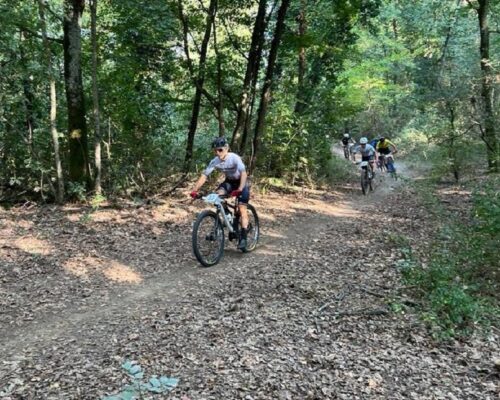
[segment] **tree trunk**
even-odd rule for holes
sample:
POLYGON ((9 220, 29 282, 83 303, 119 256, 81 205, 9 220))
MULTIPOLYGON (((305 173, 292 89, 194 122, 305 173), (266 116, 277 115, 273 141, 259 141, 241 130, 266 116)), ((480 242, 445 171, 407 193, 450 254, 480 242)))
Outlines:
POLYGON ((223 137, 225 134, 224 111, 223 103, 222 82, 222 72, 221 59, 219 51, 218 52, 217 35, 215 22, 214 18, 213 25, 213 31, 214 51, 216 56, 217 72, 217 87, 218 99, 217 116, 219 128, 219 137, 223 137))
POLYGON ((487 147, 488 168, 490 172, 498 172, 499 165, 499 147, 498 140, 496 136, 495 127, 493 97, 493 83, 494 77, 489 54, 489 33, 488 22, 489 0, 478 0, 479 8, 476 9, 478 15, 480 31, 480 49, 482 77, 482 82, 481 95, 483 99, 484 109, 484 137, 487 147))
POLYGON ((257 157, 261 138, 265 130, 265 118, 267 113, 267 109, 271 94, 271 89, 273 81, 273 75, 277 57, 278 50, 284 29, 286 13, 290 4, 290 0, 282 0, 278 13, 276 25, 269 55, 265 79, 263 84, 255 129, 254 133, 252 155, 250 165, 250 174, 252 174, 255 167, 257 157))
POLYGON ((185 172, 189 171, 191 167, 195 133, 197 129, 198 119, 201 106, 201 100, 205 76, 205 67, 208 45, 210 39, 212 26, 215 15, 217 0, 211 0, 206 21, 206 27, 201 49, 200 54, 198 76, 196 82, 196 87, 192 110, 191 120, 189 126, 184 167, 185 172))
POLYGON ((248 118, 248 113, 251 101, 250 98, 250 85, 258 73, 260 63, 262 48, 258 43, 262 43, 264 36, 266 24, 265 20, 267 4, 267 0, 260 0, 257 14, 252 35, 252 39, 248 59, 246 71, 244 79, 242 93, 238 111, 236 124, 233 133, 231 141, 231 146, 237 148, 241 154, 244 150, 245 147, 246 137, 242 140, 241 135, 248 118))
POLYGON ((64 201, 64 181, 61 162, 59 144, 59 136, 56 125, 57 108, 56 85, 52 63, 52 58, 47 33, 45 17, 45 11, 44 0, 38 0, 40 21, 42 33, 42 38, 46 55, 47 70, 49 75, 50 97, 50 126, 52 141, 54 152, 54 157, 57 181, 56 201, 60 204, 64 201))
MULTIPOLYGON (((306 104, 305 97, 305 89, 304 80, 306 69, 306 63, 305 48, 303 45, 299 48, 298 61, 298 88, 296 98, 296 102, 294 112, 296 115, 300 115, 304 111, 306 104)), ((301 0, 301 8, 299 14, 297 18, 299 24, 298 31, 299 40, 303 40, 305 36, 307 27, 306 18, 306 7, 307 5, 305 0, 301 0)))
POLYGON ((102 170, 101 155, 101 144, 100 121, 99 100, 97 76, 98 66, 98 48, 96 27, 97 19, 97 4, 98 0, 90 0, 91 22, 92 61, 92 87, 93 103, 94 125, 94 144, 95 168, 96 170, 95 174, 94 189, 96 194, 101 194, 102 190, 101 183, 102 170))
POLYGON ((33 145, 33 135, 34 127, 35 123, 33 110, 34 96, 31 82, 28 74, 26 58, 24 53, 23 44, 26 38, 25 33, 22 29, 20 35, 20 39, 21 43, 20 48, 20 54, 21 62, 25 70, 23 74, 22 84, 23 88, 24 100, 26 132, 25 139, 26 144, 28 148, 28 153, 30 157, 33 157, 34 150, 33 145))
POLYGON ((77 182, 88 185, 90 178, 88 155, 87 128, 85 116, 85 110, 83 86, 82 81, 81 58, 81 19, 85 1, 83 0, 65 0, 64 6, 65 12, 63 25, 64 29, 64 38, 63 42, 64 52, 64 70, 67 104, 68 119, 69 165, 69 176, 71 181, 77 182))

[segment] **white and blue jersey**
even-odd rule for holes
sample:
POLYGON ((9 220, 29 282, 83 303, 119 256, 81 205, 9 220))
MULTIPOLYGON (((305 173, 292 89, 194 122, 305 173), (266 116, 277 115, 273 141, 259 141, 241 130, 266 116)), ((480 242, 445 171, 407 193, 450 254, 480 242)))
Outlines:
POLYGON ((224 160, 222 160, 218 157, 213 158, 203 173, 207 177, 216 169, 224 173, 227 180, 232 181, 236 181, 240 179, 242 172, 246 171, 245 165, 240 157, 236 153, 229 152, 224 160))

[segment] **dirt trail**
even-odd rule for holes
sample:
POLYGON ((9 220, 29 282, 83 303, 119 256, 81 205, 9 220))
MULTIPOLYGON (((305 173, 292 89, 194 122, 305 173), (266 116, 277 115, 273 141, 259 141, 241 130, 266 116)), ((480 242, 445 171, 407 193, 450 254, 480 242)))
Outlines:
POLYGON ((117 391, 124 385, 120 364, 127 359, 137 360, 148 372, 179 377, 181 385, 166 398, 179 399, 256 399, 453 398, 482 399, 495 398, 494 377, 483 375, 485 361, 496 352, 494 343, 485 341, 440 347, 434 343, 409 308, 396 315, 388 305, 401 294, 395 289, 401 286, 397 265, 401 256, 394 243, 402 236, 412 245, 429 236, 430 228, 425 224, 426 212, 403 182, 378 176, 374 193, 363 197, 356 181, 341 194, 306 190, 295 195, 268 194, 254 198, 262 220, 262 241, 257 251, 244 255, 229 247, 221 264, 208 269, 199 267, 190 250, 190 222, 199 207, 178 199, 161 206, 97 211, 88 222, 83 211, 77 209, 4 212, 0 232, 0 354, 0 399, 94 399, 117 391))

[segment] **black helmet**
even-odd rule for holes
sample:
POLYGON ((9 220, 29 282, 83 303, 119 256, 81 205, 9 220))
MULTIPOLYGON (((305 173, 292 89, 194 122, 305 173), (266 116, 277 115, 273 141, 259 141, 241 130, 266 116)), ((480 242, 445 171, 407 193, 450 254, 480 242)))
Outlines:
POLYGON ((212 145, 211 146, 213 149, 217 148, 221 148, 226 146, 227 144, 227 142, 225 138, 223 137, 217 137, 212 141, 212 145))
POLYGON ((385 136, 384 138, 383 136, 378 139, 382 142, 386 141, 385 140, 385 136))

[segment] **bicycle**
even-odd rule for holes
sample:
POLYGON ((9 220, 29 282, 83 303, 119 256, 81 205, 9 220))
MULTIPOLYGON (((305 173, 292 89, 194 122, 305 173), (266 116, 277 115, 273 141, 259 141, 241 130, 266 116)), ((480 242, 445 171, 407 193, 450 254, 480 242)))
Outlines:
POLYGON ((382 164, 386 171, 390 174, 393 179, 397 180, 397 173, 393 156, 393 153, 383 154, 379 153, 379 157, 378 159, 382 164))
POLYGON ((393 156, 392 154, 387 154, 385 157, 385 165, 387 170, 390 174, 393 179, 397 180, 397 174, 393 156))
POLYGON ((347 145, 343 145, 344 156, 347 161, 350 157, 350 147, 347 145))
MULTIPOLYGON (((193 251, 197 259, 203 266, 208 267, 215 265, 220 261, 224 253, 225 235, 225 227, 228 231, 228 240, 239 242, 241 232, 239 207, 237 197, 233 205, 227 201, 230 196, 222 196, 215 193, 211 193, 206 196, 200 195, 197 198, 203 199, 207 203, 214 206, 216 210, 204 210, 197 217, 193 225, 192 240, 193 251)), ((247 230, 247 246, 244 252, 251 252, 256 248, 259 238, 260 231, 259 220, 256 210, 252 205, 248 204, 247 207, 248 211, 249 223, 247 230)))
POLYGON ((381 171, 379 172, 383 172, 387 170, 386 162, 385 159, 385 155, 381 154, 380 154, 377 160, 377 168, 381 171))
POLYGON ((368 190, 373 191, 372 181, 373 179, 373 171, 372 171, 370 166, 369 165, 369 161, 362 161, 360 162, 361 172, 360 180, 361 184, 361 187, 363 195, 367 194, 368 190))

